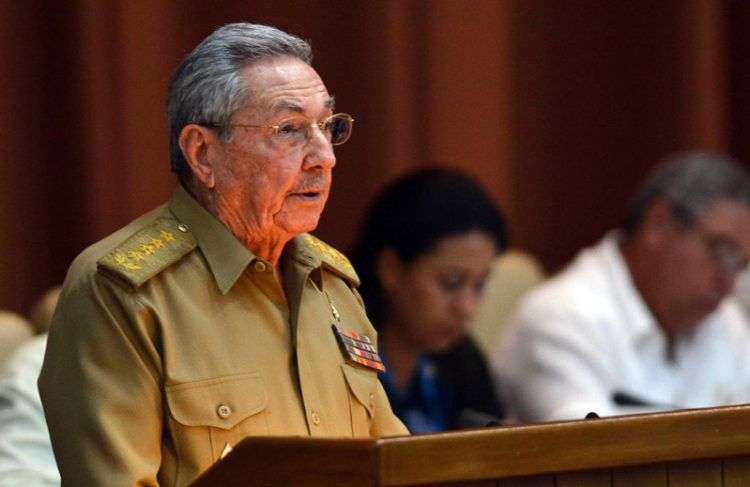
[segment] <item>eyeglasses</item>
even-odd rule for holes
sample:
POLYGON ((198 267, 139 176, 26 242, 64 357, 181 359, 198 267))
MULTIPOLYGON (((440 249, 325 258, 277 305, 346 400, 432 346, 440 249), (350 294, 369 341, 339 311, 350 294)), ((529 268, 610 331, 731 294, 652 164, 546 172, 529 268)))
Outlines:
POLYGON ((347 113, 338 113, 332 115, 320 122, 311 121, 301 117, 291 118, 272 125, 230 124, 222 125, 210 123, 197 123, 201 125, 219 128, 224 127, 240 127, 247 128, 268 129, 272 131, 271 136, 275 141, 291 146, 302 146, 314 138, 313 126, 317 126, 329 142, 334 146, 344 144, 350 137, 352 132, 354 119, 347 113))
POLYGON ((748 264, 748 259, 743 252, 738 244, 732 240, 709 232, 701 227, 694 228, 711 258, 722 271, 733 276, 739 274, 747 268, 748 264))
POLYGON ((673 216, 685 231, 691 231, 698 236, 711 259, 721 270, 729 275, 734 276, 744 271, 748 266, 748 259, 740 245, 732 239, 715 233, 702 225, 693 212, 682 206, 677 205, 672 208, 673 212, 673 216))

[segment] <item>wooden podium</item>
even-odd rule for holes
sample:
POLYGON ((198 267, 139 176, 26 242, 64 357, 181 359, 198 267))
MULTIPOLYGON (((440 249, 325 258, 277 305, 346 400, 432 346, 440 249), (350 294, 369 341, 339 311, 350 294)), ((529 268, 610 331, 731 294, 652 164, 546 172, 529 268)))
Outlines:
POLYGON ((231 453, 204 473, 192 486, 252 487, 257 486, 409 486, 413 485, 555 487, 580 486, 683 486, 750 487, 750 405, 718 408, 689 410, 668 413, 470 430, 462 432, 372 440, 291 438, 285 437, 249 438, 238 444, 231 453))

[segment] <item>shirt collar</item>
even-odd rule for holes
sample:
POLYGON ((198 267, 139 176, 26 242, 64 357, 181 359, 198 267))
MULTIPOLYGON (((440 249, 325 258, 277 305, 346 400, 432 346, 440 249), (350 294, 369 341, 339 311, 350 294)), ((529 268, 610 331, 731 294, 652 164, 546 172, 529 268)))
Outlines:
POLYGON ((221 293, 226 294, 246 268, 256 257, 217 219, 198 203, 180 184, 175 191, 169 204, 169 209, 174 215, 195 237, 221 293))

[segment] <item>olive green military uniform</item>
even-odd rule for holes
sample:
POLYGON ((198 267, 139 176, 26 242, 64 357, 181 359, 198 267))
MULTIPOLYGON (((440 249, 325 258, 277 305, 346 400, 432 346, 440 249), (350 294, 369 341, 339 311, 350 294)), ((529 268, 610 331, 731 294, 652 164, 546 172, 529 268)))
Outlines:
POLYGON ((64 486, 186 485, 243 438, 252 435, 284 435, 358 437, 407 434, 401 422, 394 416, 374 370, 345 360, 331 326, 376 338, 355 290, 359 280, 344 256, 310 235, 301 235, 289 242, 282 256, 283 289, 271 265, 251 254, 225 227, 198 204, 184 189, 179 188, 168 205, 158 208, 83 252, 71 266, 53 323, 39 385, 54 449, 64 486))

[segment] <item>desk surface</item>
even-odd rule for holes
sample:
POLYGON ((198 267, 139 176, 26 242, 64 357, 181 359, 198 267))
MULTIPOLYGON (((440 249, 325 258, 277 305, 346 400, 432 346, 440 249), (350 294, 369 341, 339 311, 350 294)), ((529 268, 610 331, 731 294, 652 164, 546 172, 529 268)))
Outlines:
POLYGON ((501 427, 420 436, 377 439, 249 438, 238 444, 233 452, 207 472, 206 479, 222 470, 224 486, 235 476, 245 474, 244 485, 287 485, 354 486, 439 485, 460 482, 465 485, 576 486, 750 486, 750 406, 727 407, 508 427, 501 427))

